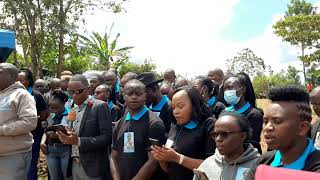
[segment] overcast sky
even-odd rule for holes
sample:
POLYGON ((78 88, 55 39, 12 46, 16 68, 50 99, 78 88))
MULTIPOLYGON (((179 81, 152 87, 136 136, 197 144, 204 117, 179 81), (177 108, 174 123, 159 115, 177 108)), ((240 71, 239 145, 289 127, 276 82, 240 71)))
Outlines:
MULTIPOLYGON (((87 23, 84 28, 89 32, 96 31, 103 34, 107 25, 109 27, 114 23, 113 33, 121 33, 119 41, 119 46, 135 46, 131 53, 132 60, 140 62, 147 58, 152 58, 157 65, 157 71, 163 72, 167 68, 174 68, 177 73, 187 77, 204 74, 209 70, 215 67, 222 67, 225 71, 225 60, 232 57, 243 48, 250 48, 277 72, 285 68, 290 64, 302 69, 301 64, 297 59, 300 51, 289 44, 281 41, 280 38, 273 34, 272 25, 282 17, 289 0, 130 0, 126 2, 126 13, 115 14, 102 12, 97 10, 92 14, 86 14, 87 23)), ((307 2, 312 2, 320 8, 320 0, 310 0, 307 2)))

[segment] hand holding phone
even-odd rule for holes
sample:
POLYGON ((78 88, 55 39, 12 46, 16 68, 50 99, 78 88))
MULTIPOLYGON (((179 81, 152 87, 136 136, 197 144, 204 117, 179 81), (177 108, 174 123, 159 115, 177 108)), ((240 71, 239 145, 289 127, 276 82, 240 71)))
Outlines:
POLYGON ((162 147, 162 145, 159 141, 159 140, 151 138, 149 138, 149 143, 150 141, 151 145, 153 145, 157 146, 162 147))
POLYGON ((54 125, 52 126, 55 132, 59 132, 59 131, 65 134, 68 134, 66 128, 65 129, 64 125, 60 124, 56 125, 54 125))

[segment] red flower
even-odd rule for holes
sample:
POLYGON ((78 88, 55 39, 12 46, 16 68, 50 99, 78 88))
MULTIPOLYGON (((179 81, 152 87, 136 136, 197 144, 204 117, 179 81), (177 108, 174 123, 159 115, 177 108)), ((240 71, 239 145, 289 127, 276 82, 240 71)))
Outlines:
POLYGON ((67 120, 72 121, 76 120, 76 113, 74 109, 75 108, 72 108, 67 117, 67 120))
POLYGON ((91 109, 93 105, 93 101, 89 101, 87 105, 87 107, 88 105, 91 109))

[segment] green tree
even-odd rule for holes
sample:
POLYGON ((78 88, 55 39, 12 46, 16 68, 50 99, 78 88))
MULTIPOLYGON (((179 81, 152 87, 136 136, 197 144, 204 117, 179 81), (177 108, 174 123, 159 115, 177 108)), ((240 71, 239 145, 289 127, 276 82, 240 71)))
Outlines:
POLYGON ((280 20, 273 26, 275 34, 283 38, 283 41, 289 42, 291 44, 297 46, 301 49, 301 56, 298 58, 302 61, 303 67, 304 78, 306 81, 306 72, 305 67, 309 65, 314 58, 305 55, 305 50, 320 46, 319 45, 320 33, 320 15, 316 14, 316 8, 312 4, 307 2, 304 0, 292 0, 288 6, 288 10, 286 12, 286 16, 280 20))
POLYGON ((254 78, 252 82, 256 97, 261 97, 263 95, 267 95, 267 94, 269 90, 269 78, 267 76, 263 75, 259 75, 255 77, 254 78))
POLYGON ((319 86, 320 84, 320 71, 319 66, 320 68, 320 63, 318 62, 314 62, 310 67, 307 72, 307 82, 312 82, 310 83, 315 84, 319 86))
POLYGON ((228 73, 229 72, 235 74, 241 72, 243 72, 247 73, 250 77, 253 77, 264 73, 266 66, 263 59, 260 57, 256 56, 254 52, 251 50, 247 48, 246 48, 239 52, 238 51, 237 55, 230 59, 227 59, 226 64, 228 73))
POLYGON ((56 62, 55 69, 57 69, 58 78, 63 67, 63 62, 66 50, 65 44, 66 36, 71 37, 78 29, 78 24, 84 20, 83 16, 85 12, 92 11, 97 8, 105 10, 111 10, 115 12, 121 11, 123 1, 120 1, 106 0, 35 0, 2 0, 3 7, 0 11, 0 26, 10 29, 15 31, 17 38, 17 43, 21 45, 23 50, 23 56, 26 62, 26 66, 31 68, 36 78, 41 77, 42 75, 43 59, 49 57, 51 61, 56 62), (50 55, 45 54, 49 51, 50 55), (29 63, 29 58, 31 59, 30 64, 29 63), (53 50, 56 53, 52 53, 53 50), (52 41, 48 43, 47 41, 52 41))
POLYGON ((84 47, 79 46, 79 38, 77 37, 76 37, 70 41, 70 42, 66 44, 66 48, 65 53, 66 54, 64 64, 64 68, 76 74, 85 72, 86 71, 92 69, 94 62, 90 56, 89 55, 88 50, 84 47))
POLYGON ((300 76, 297 74, 301 72, 294 67, 289 65, 287 71, 287 78, 293 81, 295 85, 301 85, 300 76))
MULTIPOLYGON (((271 87, 282 86, 286 85, 290 85, 295 84, 295 80, 293 79, 288 78, 287 74, 283 72, 282 72, 268 76, 263 75, 259 75, 253 78, 253 86, 255 90, 255 93, 257 97, 260 97, 261 94, 267 95, 271 87)), ((301 87, 301 83, 296 85, 300 85, 301 87)))
POLYGON ((58 55, 57 74, 58 78, 63 69, 64 62, 65 44, 65 35, 76 33, 77 27, 78 29, 77 23, 82 22, 86 23, 83 15, 87 12, 94 9, 101 9, 105 11, 111 10, 115 13, 121 12, 123 10, 122 5, 123 1, 105 0, 53 0, 51 4, 52 8, 52 17, 51 26, 57 27, 53 29, 54 33, 57 37, 58 41, 58 55))
POLYGON ((41 59, 44 37, 43 39, 44 30, 43 23, 44 19, 43 13, 44 6, 41 6, 40 0, 34 1, 3 0, 4 6, 3 14, 2 18, 3 22, 7 22, 5 25, 12 29, 16 31, 18 42, 22 43, 22 48, 24 48, 24 56, 26 63, 28 63, 28 56, 32 57, 31 58, 31 68, 36 78, 37 77, 42 76, 42 65, 40 59, 41 59))
POLYGON ((285 16, 305 15, 312 15, 316 14, 316 9, 311 3, 307 2, 304 0, 291 0, 289 4, 287 6, 287 11, 285 12, 285 16))
POLYGON ((285 76, 287 75, 283 73, 278 73, 274 75, 269 77, 269 87, 281 86, 290 85, 294 84, 294 80, 293 79, 289 79, 285 76))
POLYGON ((118 72, 120 76, 122 76, 128 72, 133 72, 137 74, 140 74, 144 72, 155 72, 156 66, 151 59, 145 59, 143 63, 139 63, 131 62, 130 61, 126 63, 121 65, 119 68, 118 72))
MULTIPOLYGON (((17 62, 16 66, 21 67, 26 67, 26 65, 22 55, 17 52, 16 51, 17 55, 16 53, 17 58, 17 62)), ((14 64, 14 53, 13 51, 7 59, 7 62, 13 64, 14 64)))
POLYGON ((109 69, 111 65, 111 61, 119 61, 121 62, 127 60, 129 56, 128 57, 129 52, 133 47, 134 46, 129 46, 118 48, 117 46, 118 40, 120 36, 119 32, 114 39, 111 39, 111 35, 113 27, 113 25, 112 25, 108 33, 106 32, 102 37, 99 33, 95 32, 94 31, 90 37, 90 38, 85 37, 80 35, 83 41, 82 42, 84 46, 88 49, 88 54, 89 52, 91 56, 96 58, 98 62, 96 67, 95 68, 99 70, 107 70, 109 69))

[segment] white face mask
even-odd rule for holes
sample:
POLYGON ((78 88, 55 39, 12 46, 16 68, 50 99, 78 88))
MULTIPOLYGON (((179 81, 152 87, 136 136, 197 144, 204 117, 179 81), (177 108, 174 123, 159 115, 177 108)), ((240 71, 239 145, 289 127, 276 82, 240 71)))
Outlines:
POLYGON ((237 104, 240 100, 241 96, 239 98, 236 93, 238 91, 236 90, 226 90, 228 91, 224 91, 224 98, 226 102, 230 105, 232 105, 232 106, 237 104))

